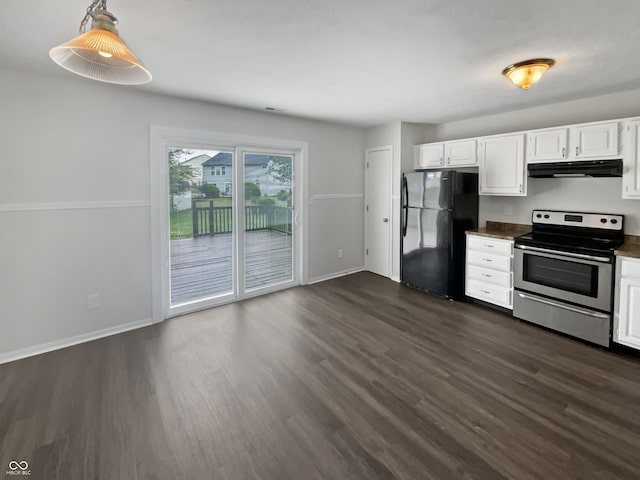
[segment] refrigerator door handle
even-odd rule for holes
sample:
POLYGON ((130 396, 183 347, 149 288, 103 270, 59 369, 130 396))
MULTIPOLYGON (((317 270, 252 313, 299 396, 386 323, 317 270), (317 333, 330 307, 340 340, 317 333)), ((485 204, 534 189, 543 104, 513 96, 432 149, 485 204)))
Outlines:
POLYGON ((405 206, 404 208, 405 212, 404 220, 403 225, 403 229, 402 236, 406 238, 407 230, 408 218, 409 208, 405 206))
POLYGON ((404 219, 402 227, 402 237, 406 237, 407 230, 408 216, 409 211, 408 204, 408 185, 407 181, 406 176, 403 175, 402 179, 403 185, 403 195, 404 197, 402 203, 402 207, 405 212, 404 219))
POLYGON ((408 190, 408 184, 407 179, 405 175, 403 175, 402 180, 403 186, 402 184, 403 195, 403 199, 402 206, 404 207, 408 207, 408 195, 409 197, 408 190))

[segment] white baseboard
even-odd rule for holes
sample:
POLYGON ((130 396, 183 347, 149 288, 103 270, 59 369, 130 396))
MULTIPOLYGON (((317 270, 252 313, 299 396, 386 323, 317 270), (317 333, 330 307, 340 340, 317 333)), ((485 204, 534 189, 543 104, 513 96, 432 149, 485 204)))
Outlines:
POLYGON ((311 278, 308 282, 308 284, 313 284, 321 282, 344 276, 355 273, 361 272, 365 270, 364 266, 358 267, 351 269, 344 270, 342 271, 327 275, 316 277, 311 278))
POLYGON ((391 276, 390 279, 398 283, 402 282, 401 281, 399 276, 391 276))
POLYGON ((0 364, 6 363, 60 349, 102 338, 144 327, 153 324, 151 318, 145 319, 125 324, 67 338, 4 353, 0 353, 0 364))

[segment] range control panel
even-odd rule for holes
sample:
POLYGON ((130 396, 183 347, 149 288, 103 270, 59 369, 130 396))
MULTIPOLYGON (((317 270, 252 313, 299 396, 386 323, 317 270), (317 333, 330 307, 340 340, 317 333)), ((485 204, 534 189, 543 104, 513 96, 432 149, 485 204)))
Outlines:
POLYGON ((532 216, 532 222, 535 224, 540 224, 564 226, 573 226, 577 227, 623 231, 624 215, 571 212, 544 210, 534 210, 532 216))

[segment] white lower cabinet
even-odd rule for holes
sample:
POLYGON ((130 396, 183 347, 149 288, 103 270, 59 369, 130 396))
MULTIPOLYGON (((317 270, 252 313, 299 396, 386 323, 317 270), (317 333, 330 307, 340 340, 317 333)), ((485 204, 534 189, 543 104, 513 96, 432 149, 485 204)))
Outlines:
POLYGON ((465 294, 470 297, 474 298, 509 309, 513 308, 513 275, 512 271, 513 257, 513 241, 491 238, 473 234, 467 234, 465 294))
POLYGON ((617 282, 613 337, 614 342, 640 350, 640 259, 625 257, 617 257, 617 282))

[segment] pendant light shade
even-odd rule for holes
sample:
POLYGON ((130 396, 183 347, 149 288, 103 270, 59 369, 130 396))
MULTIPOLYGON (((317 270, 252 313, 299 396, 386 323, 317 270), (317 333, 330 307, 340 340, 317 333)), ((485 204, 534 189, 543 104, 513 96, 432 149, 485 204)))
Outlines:
POLYGON ((515 85, 526 90, 528 89, 541 78, 544 73, 556 63, 553 59, 535 59, 516 63, 504 69, 503 74, 515 85))
MULTIPOLYGON (((103 9, 86 13, 93 18, 92 29, 83 34, 84 23, 88 20, 86 16, 81 25, 81 35, 63 44, 51 49, 49 54, 53 61, 62 67, 81 76, 104 82, 125 85, 138 85, 150 82, 152 77, 150 73, 119 36, 115 26, 117 19, 110 13, 103 9)), ((98 2, 105 6, 104 2, 98 2)))

